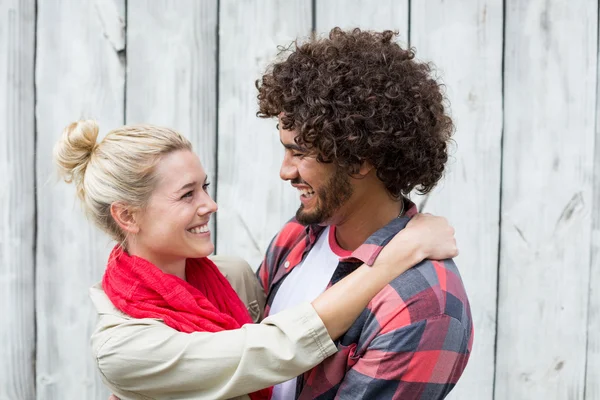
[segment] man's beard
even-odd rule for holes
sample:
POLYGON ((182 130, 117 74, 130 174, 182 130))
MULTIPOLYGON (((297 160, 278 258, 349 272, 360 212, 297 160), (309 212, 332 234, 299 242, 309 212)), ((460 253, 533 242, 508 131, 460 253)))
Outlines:
POLYGON ((296 213, 296 218, 298 222, 304 225, 322 224, 331 218, 336 210, 340 208, 353 194, 353 189, 350 183, 349 177, 347 173, 338 167, 335 172, 326 183, 322 187, 315 191, 316 200, 316 204, 313 211, 309 212, 304 210, 304 204, 301 204, 296 213))

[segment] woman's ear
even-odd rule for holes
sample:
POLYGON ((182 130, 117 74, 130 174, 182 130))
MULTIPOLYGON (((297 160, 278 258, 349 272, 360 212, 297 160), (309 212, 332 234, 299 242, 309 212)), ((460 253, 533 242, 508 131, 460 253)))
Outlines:
POLYGON ((136 215, 127 207, 121 203, 116 202, 111 204, 110 209, 111 215, 116 222, 123 231, 129 234, 134 234, 138 233, 140 229, 138 223, 136 220, 136 215))

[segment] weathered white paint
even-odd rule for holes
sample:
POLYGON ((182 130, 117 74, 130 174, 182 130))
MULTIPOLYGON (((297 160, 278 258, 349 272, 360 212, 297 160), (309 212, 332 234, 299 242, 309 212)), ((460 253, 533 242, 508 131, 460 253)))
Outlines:
POLYGON ((596 129, 593 176, 594 186, 592 205, 592 231, 591 258, 589 286, 589 301, 587 335, 588 342, 587 347, 587 355, 585 393, 585 399, 600 399, 600 139, 600 127, 599 123, 600 111, 600 104, 597 99, 600 94, 600 83, 597 78, 596 105, 596 129))
POLYGON ((352 29, 358 27, 363 30, 374 30, 378 31, 387 30, 391 30, 398 31, 399 35, 398 41, 403 45, 408 45, 408 9, 408 0, 316 0, 316 33, 325 35, 333 28, 337 26, 343 29, 352 29))
POLYGON ((0 2, 0 196, 0 313, 3 317, 0 326, 0 399, 27 400, 35 397, 35 327, 34 250, 35 204, 34 181, 34 75, 35 1, 6 0, 0 2))
POLYGON ((125 47, 124 22, 124 0, 114 0, 91 2, 38 0, 38 13, 36 81, 37 99, 36 111, 38 132, 37 151, 38 220, 36 285, 38 342, 37 347, 37 398, 41 400, 84 399, 107 400, 108 392, 102 385, 91 355, 89 339, 96 322, 96 313, 88 297, 88 287, 101 278, 112 243, 86 220, 76 199, 74 187, 57 182, 52 161, 52 149, 67 124, 79 118, 93 118, 98 120, 103 133, 123 124, 125 65, 118 55, 125 47))
POLYGON ((503 155, 501 250, 497 359, 495 399, 583 399, 585 374, 591 233, 591 226, 597 61, 597 3, 584 0, 565 2, 525 1, 509 0, 506 5, 505 80, 505 123, 503 155))
MULTIPOLYGON (((212 180, 217 188, 219 253, 239 254, 257 266, 272 235, 297 210, 297 193, 277 177, 282 152, 274 122, 256 119, 256 80, 275 57, 277 46, 310 33, 312 0, 221 0, 164 2, 129 0, 127 53, 125 57, 125 0, 87 2, 38 0, 36 77, 38 144, 34 144, 33 81, 35 5, 33 1, 0 0, 0 184, 0 298, 0 399, 33 399, 36 373, 39 399, 107 399, 90 356, 88 341, 96 317, 87 296, 87 287, 100 278, 112 243, 83 218, 72 187, 56 182, 50 152, 66 123, 81 117, 98 118, 103 133, 124 123, 124 107, 128 123, 147 122, 174 127, 192 140, 211 178, 216 177, 216 116, 218 112, 218 177, 212 180), (34 146, 37 152, 37 237, 34 201, 34 146), (35 337, 34 292, 37 297, 37 372, 34 366, 35 337), (37 248, 37 283, 35 290, 33 248, 37 248)), ((451 1, 412 2, 411 39, 419 58, 433 61, 439 68, 452 105, 457 145, 446 179, 427 201, 425 210, 445 215, 455 224, 462 255, 457 260, 471 299, 476 329, 472 360, 451 398, 472 399, 551 399, 600 397, 600 213, 600 142, 594 129, 597 76, 597 4, 588 1, 554 2, 509 0, 506 4, 504 130, 500 286, 496 369, 493 357, 496 290, 496 260, 498 249, 501 46, 502 3, 496 0, 451 1)), ((316 0, 316 33, 327 33, 332 26, 400 30, 401 42, 408 38, 408 1, 316 0)))
POLYGON ((499 217, 502 117, 502 3, 494 0, 470 0, 457 3, 438 0, 425 2, 413 2, 411 12, 411 44, 416 50, 416 59, 433 62, 441 79, 444 84, 456 130, 445 177, 434 191, 426 196, 424 211, 446 216, 456 228, 456 234, 461 253, 456 260, 469 296, 475 328, 475 339, 472 355, 466 370, 450 397, 458 399, 491 399, 493 394, 497 271, 498 263, 499 217))
MULTIPOLYGON (((127 95, 126 120, 128 124, 147 123, 174 128, 190 139, 211 181, 216 177, 216 124, 217 0, 196 1, 192 0, 174 0, 163 2, 147 0, 129 0, 127 4, 128 9, 127 42, 127 95)), ((210 192, 214 195, 214 184, 210 192)))
POLYGON ((308 36, 311 28, 311 0, 267 0, 259 2, 254 1, 222 0, 220 7, 219 97, 218 174, 217 199, 220 207, 217 215, 218 231, 218 253, 242 256, 257 268, 272 237, 285 222, 293 216, 299 204, 298 194, 289 184, 280 180, 278 173, 283 154, 274 120, 262 120, 255 117, 257 106, 255 81, 275 58, 278 45, 289 43, 298 36, 308 36))

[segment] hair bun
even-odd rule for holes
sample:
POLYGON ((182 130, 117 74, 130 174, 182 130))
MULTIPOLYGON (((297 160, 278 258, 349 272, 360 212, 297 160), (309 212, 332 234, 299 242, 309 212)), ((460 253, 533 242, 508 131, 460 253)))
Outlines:
POLYGON ((90 160, 97 145, 96 141, 99 133, 99 127, 96 121, 92 120, 83 120, 72 123, 64 129, 61 138, 54 148, 54 159, 59 169, 59 173, 66 183, 70 183, 74 181, 78 184, 82 183, 85 170, 90 160))

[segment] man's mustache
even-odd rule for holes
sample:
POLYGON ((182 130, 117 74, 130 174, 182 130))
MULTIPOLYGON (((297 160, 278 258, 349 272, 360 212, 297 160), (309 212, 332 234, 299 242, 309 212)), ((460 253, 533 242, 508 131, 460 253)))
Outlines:
POLYGON ((291 179, 291 183, 295 185, 304 185, 311 186, 301 179, 297 178, 292 180, 291 179))

